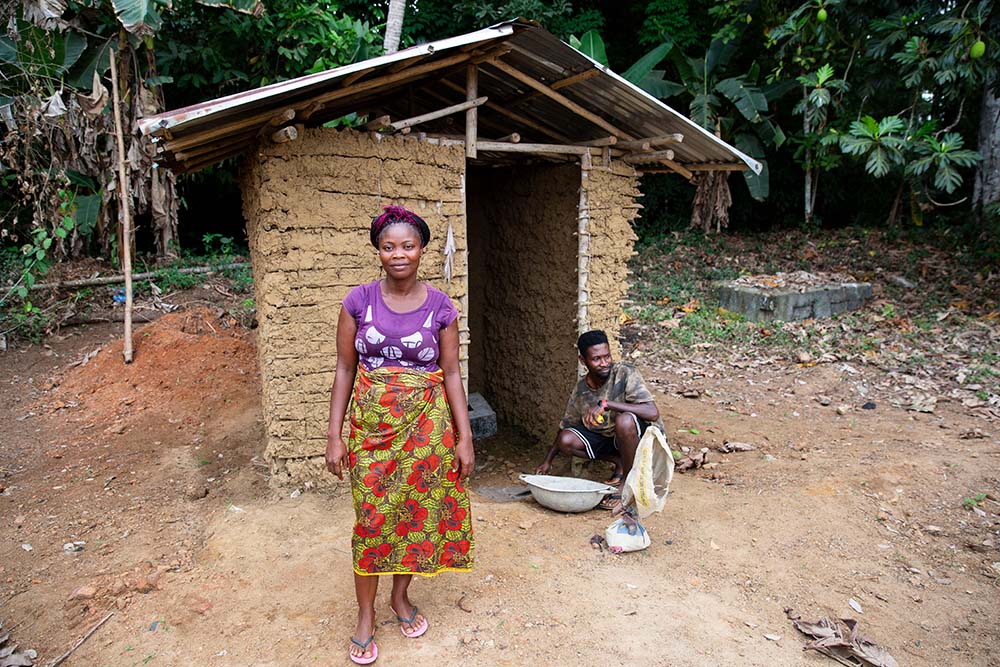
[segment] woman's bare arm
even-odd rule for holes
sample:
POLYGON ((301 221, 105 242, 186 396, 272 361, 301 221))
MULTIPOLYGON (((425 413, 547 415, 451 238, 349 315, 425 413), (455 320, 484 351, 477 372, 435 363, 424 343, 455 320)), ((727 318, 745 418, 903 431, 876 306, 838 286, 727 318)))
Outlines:
POLYGON ((355 348, 355 337, 357 333, 357 325, 353 317, 342 307, 339 317, 336 337, 337 349, 336 373, 331 393, 329 426, 328 431, 328 442, 326 450, 326 462, 328 469, 343 480, 342 472, 347 456, 347 452, 342 435, 344 421, 357 370, 358 354, 355 348))
POLYGON ((460 478, 465 479, 472 473, 474 465, 474 453, 467 399, 462 380, 459 362, 459 334, 457 319, 441 331, 439 365, 444 373, 444 384, 457 432, 456 456, 452 468, 459 471, 460 478))

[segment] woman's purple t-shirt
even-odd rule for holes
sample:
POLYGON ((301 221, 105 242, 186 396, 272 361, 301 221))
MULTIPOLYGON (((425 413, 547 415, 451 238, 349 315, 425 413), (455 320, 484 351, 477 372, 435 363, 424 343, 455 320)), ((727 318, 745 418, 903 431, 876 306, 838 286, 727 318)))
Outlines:
POLYGON ((427 298, 419 308, 405 313, 396 313, 384 303, 379 280, 353 288, 343 300, 344 309, 355 319, 357 326, 355 345, 360 361, 369 371, 384 366, 399 366, 433 372, 439 370, 439 333, 459 316, 448 295, 427 284, 427 298))

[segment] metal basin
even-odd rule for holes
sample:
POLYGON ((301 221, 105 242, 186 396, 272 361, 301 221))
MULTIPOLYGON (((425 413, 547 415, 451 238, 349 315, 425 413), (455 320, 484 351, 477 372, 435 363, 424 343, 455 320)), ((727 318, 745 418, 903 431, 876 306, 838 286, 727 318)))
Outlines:
POLYGON ((540 504, 548 508, 562 512, 583 512, 594 508, 606 494, 616 492, 616 488, 597 482, 578 478, 546 475, 532 475, 522 474, 519 478, 527 484, 535 500, 540 504))

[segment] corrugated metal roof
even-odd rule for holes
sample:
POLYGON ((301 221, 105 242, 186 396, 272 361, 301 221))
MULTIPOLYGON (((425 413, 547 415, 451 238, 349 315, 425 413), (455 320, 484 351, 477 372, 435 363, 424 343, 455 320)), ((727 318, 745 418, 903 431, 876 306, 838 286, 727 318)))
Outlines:
MULTIPOLYGON (((179 172, 193 171, 238 154, 283 125, 304 124, 311 127, 353 112, 390 116, 397 121, 465 101, 465 71, 470 62, 479 63, 478 94, 489 99, 478 111, 480 139, 494 139, 517 131, 525 143, 578 144, 610 136, 609 126, 620 141, 683 134, 683 141, 665 146, 674 152, 673 162, 691 169, 748 168, 759 173, 761 165, 657 99, 532 23, 512 21, 468 34, 420 45, 391 54, 168 112, 140 121, 142 131, 157 138, 160 162, 179 172), (511 68, 556 91, 569 105, 544 94, 510 74, 511 68), (574 104, 600 118, 596 122, 567 107, 574 104)), ((465 134, 462 114, 421 124, 417 129, 430 133, 465 134)))

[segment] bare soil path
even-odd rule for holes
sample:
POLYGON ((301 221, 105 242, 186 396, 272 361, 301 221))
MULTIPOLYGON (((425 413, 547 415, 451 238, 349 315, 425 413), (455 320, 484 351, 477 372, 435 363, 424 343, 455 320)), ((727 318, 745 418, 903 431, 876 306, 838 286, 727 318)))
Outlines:
MULTIPOLYGON (((711 448, 711 466, 676 476, 666 510, 647 523, 654 545, 643 553, 616 556, 593 548, 588 540, 608 525, 608 513, 560 516, 529 502, 499 504, 473 493, 478 558, 476 573, 415 582, 413 596, 432 622, 426 639, 405 640, 391 622, 387 603, 380 605, 380 664, 555 665, 768 665, 836 664, 801 648, 804 642, 785 617, 786 606, 807 617, 851 616, 861 621, 863 634, 889 649, 901 665, 1000 665, 997 547, 1000 452, 995 426, 952 401, 925 415, 877 401, 876 410, 862 410, 856 376, 835 364, 806 365, 779 361, 693 379, 668 366, 645 367, 675 447, 711 448), (723 455, 713 449, 727 440, 754 443, 754 452, 723 455), (989 492, 977 506, 983 515, 964 507, 962 499, 989 492), (694 385, 698 399, 680 396, 694 385)), ((111 327, 76 328, 71 334, 4 355, 0 377, 0 614, 20 644, 38 649, 41 665, 62 652, 111 609, 114 617, 63 664, 74 666, 345 664, 354 611, 349 549, 352 509, 345 493, 296 495, 269 489, 260 456, 262 439, 253 333, 206 311, 181 311, 139 330, 135 364, 125 368, 111 327), (63 545, 85 541, 80 552, 66 553, 63 545), (67 367, 101 348, 85 365, 67 367)), ((538 462, 541 447, 504 435, 481 445, 476 485, 507 485, 538 462)))

